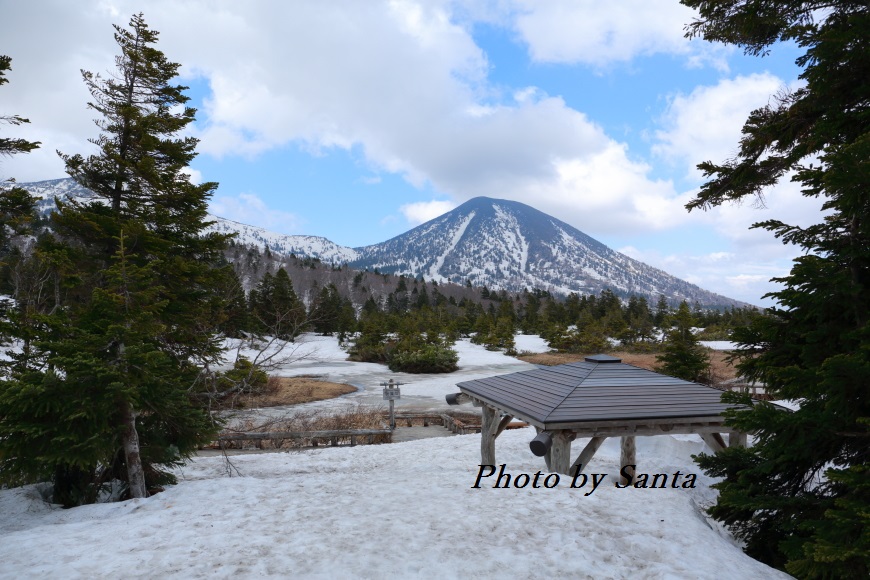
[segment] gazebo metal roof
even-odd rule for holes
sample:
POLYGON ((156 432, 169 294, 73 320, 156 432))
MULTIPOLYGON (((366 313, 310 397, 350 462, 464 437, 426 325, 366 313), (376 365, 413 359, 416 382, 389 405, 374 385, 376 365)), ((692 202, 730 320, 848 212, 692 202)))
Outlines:
POLYGON ((463 393, 524 420, 542 429, 569 429, 614 421, 654 423, 671 422, 675 419, 710 418, 716 417, 720 424, 722 411, 734 406, 720 402, 722 392, 714 388, 664 375, 624 363, 620 359, 604 355, 589 356, 584 361, 462 382, 457 385, 463 393))

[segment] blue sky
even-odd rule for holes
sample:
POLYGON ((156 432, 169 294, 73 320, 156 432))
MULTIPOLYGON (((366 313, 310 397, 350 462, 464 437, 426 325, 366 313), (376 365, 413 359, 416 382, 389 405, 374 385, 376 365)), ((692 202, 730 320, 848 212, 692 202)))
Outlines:
POLYGON ((735 152, 741 124, 751 109, 767 104, 772 94, 798 84, 795 46, 777 46, 767 58, 746 57, 739 49, 684 38, 682 29, 694 14, 676 1, 626 0, 621 2, 504 0, 489 2, 432 1, 418 2, 149 1, 146 5, 125 0, 0 2, 0 51, 14 58, 9 84, 2 87, 2 112, 31 118, 30 126, 15 128, 18 135, 42 141, 42 150, 2 162, 0 176, 26 181, 64 177, 63 168, 53 151, 88 153, 87 139, 96 135, 79 70, 109 71, 115 52, 111 23, 125 24, 133 13, 144 9, 147 22, 161 33, 159 47, 182 67, 183 82, 199 113, 190 133, 200 139, 200 154, 190 168, 193 178, 221 183, 211 207, 218 215, 285 233, 320 235, 352 248, 389 239, 478 195, 517 200, 558 217, 617 250, 721 294, 761 305, 763 293, 774 289, 768 278, 785 274, 796 251, 748 225, 772 217, 800 225, 818 221, 819 202, 802 198, 794 184, 784 183, 766 192, 766 210, 747 204, 688 214, 683 207, 703 181, 694 166, 707 158, 720 162, 735 152))

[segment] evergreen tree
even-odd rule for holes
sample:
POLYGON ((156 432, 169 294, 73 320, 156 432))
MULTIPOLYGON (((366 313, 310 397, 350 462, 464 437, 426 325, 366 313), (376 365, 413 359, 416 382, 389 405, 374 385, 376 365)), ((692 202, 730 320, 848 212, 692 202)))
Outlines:
POLYGON ((286 270, 282 266, 274 276, 268 271, 252 293, 250 301, 251 310, 258 323, 260 330, 283 340, 292 340, 301 333, 304 328, 306 320, 306 314, 304 306, 298 298, 286 270))
POLYGON ((669 313, 669 308, 666 297, 660 294, 657 301, 654 316, 654 324, 661 329, 669 313))
MULTIPOLYGON (((14 180, 3 183, 4 178, 0 175, 0 266, 6 265, 6 258, 15 251, 9 244, 11 237, 29 233, 28 225, 33 221, 35 210, 35 199, 24 189, 10 185, 14 180)), ((39 147, 40 142, 31 142, 21 138, 0 137, 0 158, 22 153, 27 153, 39 147)), ((9 82, 5 77, 7 71, 11 69, 11 58, 0 54, 0 86, 9 82)), ((7 124, 15 126, 28 123, 28 119, 15 115, 1 115, 0 120, 0 126, 7 124)))
MULTIPOLYGON (((20 153, 27 153, 39 147, 40 142, 31 142, 21 138, 0 137, 0 156, 9 156, 20 153)), ((0 55, 0 86, 7 83, 6 72, 11 69, 11 57, 4 55, 0 55)), ((0 124, 19 125, 29 123, 28 119, 15 115, 2 115, 0 118, 0 124)))
POLYGON ((313 330, 324 335, 331 335, 339 330, 339 326, 342 315, 343 302, 337 288, 334 284, 330 283, 323 287, 320 292, 312 310, 311 319, 313 330))
POLYGON ((688 208, 705 208, 748 197, 763 201, 764 189, 786 177, 800 184, 804 195, 822 199, 825 212, 817 224, 802 228, 771 220, 756 225, 803 249, 788 275, 778 280, 784 288, 770 294, 778 305, 733 336, 741 345, 739 371, 750 380, 760 381, 774 398, 800 401, 796 412, 782 412, 764 403, 730 414, 731 425, 756 434, 756 444, 750 449, 734 448, 699 461, 708 474, 725 478, 717 485, 720 495, 711 515, 727 524, 744 541, 747 553, 802 578, 865 578, 870 576, 870 392, 870 218, 870 116, 868 112, 870 66, 870 10, 865 2, 763 2, 759 0, 683 0, 700 11, 700 19, 689 26, 689 35, 742 46, 747 54, 765 55, 777 41, 793 41, 806 52, 797 60, 803 85, 791 91, 781 91, 767 106, 753 111, 746 122, 737 157, 720 165, 708 161, 699 165, 709 179, 688 208))
POLYGON ((707 383, 710 369, 709 356, 692 331, 695 324, 694 318, 686 301, 682 301, 672 319, 673 327, 665 333, 664 353, 655 357, 659 365, 656 370, 662 373, 689 381, 707 383))
POLYGON ((99 113, 100 136, 93 140, 100 152, 88 157, 62 155, 69 174, 104 202, 60 202, 52 220, 60 242, 54 246, 65 267, 66 302, 44 321, 42 335, 34 342, 44 364, 18 364, 0 401, 0 451, 19 479, 53 472, 55 495, 68 503, 93 499, 93 490, 107 471, 126 481, 131 497, 145 497, 148 486, 172 479, 161 467, 177 463, 212 435, 213 423, 191 398, 203 364, 216 361, 221 353, 215 328, 222 305, 215 286, 222 275, 217 267, 226 237, 204 233, 207 202, 216 184, 193 185, 183 171, 195 156, 196 139, 177 137, 195 117, 183 93, 185 87, 170 84, 179 68, 154 47, 158 33, 149 29, 141 14, 132 17, 128 30, 115 25, 115 39, 120 49, 116 72, 106 79, 85 71, 82 76, 94 100, 88 105, 99 113), (64 456, 64 445, 79 450, 64 456))
POLYGON ((251 330, 251 323, 248 310, 248 304, 242 284, 233 266, 227 265, 224 269, 224 277, 219 287, 220 294, 222 298, 223 308, 218 329, 228 337, 237 338, 241 337, 244 332, 251 330))

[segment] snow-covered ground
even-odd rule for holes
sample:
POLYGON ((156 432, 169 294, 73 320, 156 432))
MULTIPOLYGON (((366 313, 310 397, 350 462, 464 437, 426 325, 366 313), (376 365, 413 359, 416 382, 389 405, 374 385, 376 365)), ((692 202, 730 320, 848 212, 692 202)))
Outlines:
MULTIPOLYGON (((535 366, 499 352, 490 351, 465 339, 457 341, 454 347, 459 355, 458 370, 448 374, 413 374, 390 371, 385 365, 346 361, 347 354, 338 344, 336 338, 305 334, 295 343, 289 345, 274 359, 285 358, 290 362, 283 364, 271 374, 282 376, 316 375, 324 380, 351 384, 360 390, 340 398, 295 406, 293 410, 333 408, 358 404, 384 405, 381 383, 392 379, 401 385, 402 398, 396 401, 396 408, 401 411, 446 410, 445 395, 457 392, 456 383, 501 374, 533 369, 535 366)), ((537 336, 519 335, 515 338, 517 351, 544 352, 549 350, 544 340, 537 336)), ((241 354, 252 360, 256 357, 256 352, 242 347, 241 354)), ((269 411, 275 413, 287 410, 279 408, 269 411)), ((237 342, 229 346, 238 347, 237 342)))
MULTIPOLYGON (((178 471, 179 483, 150 498, 64 510, 43 502, 35 486, 0 491, 0 578, 240 578, 263 577, 288 578, 782 578, 787 577, 745 556, 733 540, 702 513, 715 497, 709 479, 698 471, 690 456, 706 449, 697 436, 638 437, 638 472, 698 474, 696 489, 619 489, 614 486, 619 470, 619 441, 607 440, 585 472, 606 475, 598 488, 571 489, 571 478, 564 477, 552 487, 494 488, 495 477, 483 478, 479 489, 472 488, 480 470, 479 435, 466 435, 383 445, 232 456, 233 470, 219 457, 198 457, 178 471)), ((461 371, 450 375, 404 375, 403 397, 438 406, 459 380, 520 370, 531 366, 463 341, 458 344, 461 371)), ((332 380, 347 380, 366 389, 343 399, 380 400, 379 380, 399 376, 380 366, 346 362, 334 339, 310 336, 301 348, 317 351, 317 358, 294 362, 281 371, 286 374, 325 374, 332 380)), ((496 444, 497 461, 514 477, 544 470, 543 460, 532 455, 527 445, 536 433, 528 428, 503 432, 496 444)), ((586 441, 577 440, 573 452, 578 453, 586 441)))
POLYGON ((733 350, 737 348, 737 344, 733 342, 729 341, 699 341, 702 345, 707 347, 713 350, 733 350))

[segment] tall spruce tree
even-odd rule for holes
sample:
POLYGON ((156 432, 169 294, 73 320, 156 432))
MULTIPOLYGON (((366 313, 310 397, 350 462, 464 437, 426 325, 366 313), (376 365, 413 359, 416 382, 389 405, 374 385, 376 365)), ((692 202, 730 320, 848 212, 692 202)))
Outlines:
MULTIPOLYGON (((4 257, 10 253, 9 241, 12 236, 26 232, 35 210, 35 200, 26 190, 14 186, 14 180, 5 178, 0 174, 0 264, 4 257)), ((21 138, 0 136, 0 158, 29 152, 39 147, 40 142, 32 142, 21 138)), ((5 125, 16 126, 29 123, 28 119, 15 115, 0 115, 0 126, 5 125)), ((11 57, 4 55, 0 55, 0 86, 7 83, 6 72, 11 70, 11 57)))
POLYGON ((252 314, 260 331, 281 339, 293 341, 302 331, 306 323, 306 312, 304 306, 297 296, 286 270, 282 266, 274 276, 268 271, 252 291, 249 302, 252 314))
MULTIPOLYGON (((27 153, 39 147, 40 143, 28 141, 26 139, 11 137, 0 137, 0 156, 9 156, 20 153, 27 153)), ((12 58, 6 55, 0 55, 0 86, 9 82, 6 76, 7 71, 11 70, 11 66, 12 58)), ((2 115, 0 118, 0 124, 20 125, 30 123, 29 119, 21 117, 17 115, 2 115)))
POLYGON ((54 249, 65 256, 67 297, 63 307, 45 321, 43 334, 36 342, 41 366, 21 364, 0 401, 0 448, 8 480, 24 480, 48 476, 55 481, 55 496, 69 506, 93 499, 95 486, 110 476, 126 480, 131 497, 144 497, 149 487, 172 479, 161 467, 180 462, 212 434, 213 423, 191 394, 200 375, 200 365, 214 360, 221 354, 214 324, 220 320, 221 300, 216 287, 222 276, 217 266, 226 238, 204 233, 207 202, 216 184, 193 185, 183 171, 195 156, 196 139, 177 136, 194 118, 194 110, 186 107, 185 87, 172 84, 179 68, 154 47, 158 36, 138 14, 131 18, 128 29, 115 26, 120 55, 116 57, 116 71, 107 79, 83 70, 83 78, 94 100, 88 105, 98 113, 99 136, 92 141, 100 151, 88 157, 62 155, 69 174, 101 200, 88 203, 60 202, 52 220, 59 240, 54 249))
POLYGON ((656 371, 689 381, 705 383, 709 383, 710 360, 706 350, 695 336, 693 330, 695 319, 686 301, 682 301, 671 319, 672 327, 666 331, 663 348, 664 352, 656 357, 658 365, 656 371))
POLYGON ((706 209, 731 200, 762 199, 766 188, 786 178, 801 184, 803 195, 822 199, 824 212, 817 224, 802 228, 773 220, 755 224, 804 249, 788 276, 778 279, 784 287, 770 295, 778 305, 733 336, 743 346, 738 369, 749 379, 761 381, 775 398, 798 401, 798 410, 784 413, 765 403, 731 414, 728 420, 739 429, 756 433, 756 444, 750 449, 734 448, 699 460, 709 474, 724 478, 717 486, 720 494, 710 513, 738 534, 750 555, 805 578, 868 578, 870 572, 870 338, 870 102, 870 10, 866 2, 839 1, 683 0, 684 4, 698 9, 701 17, 688 27, 688 35, 741 46, 750 55, 764 55, 779 41, 792 41, 806 52, 795 61, 801 68, 802 87, 776 95, 768 106, 753 111, 745 123, 737 157, 722 164, 706 162, 699 165, 709 180, 688 207, 706 209))

